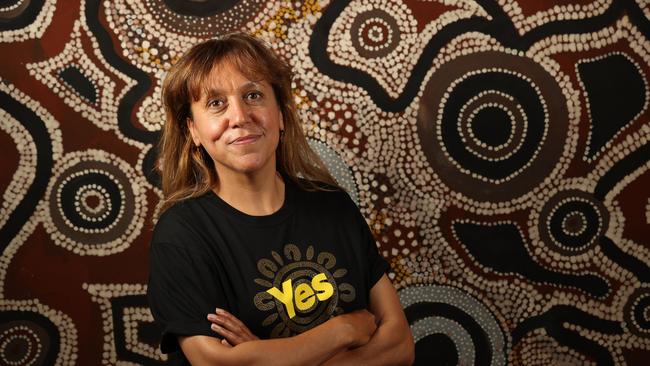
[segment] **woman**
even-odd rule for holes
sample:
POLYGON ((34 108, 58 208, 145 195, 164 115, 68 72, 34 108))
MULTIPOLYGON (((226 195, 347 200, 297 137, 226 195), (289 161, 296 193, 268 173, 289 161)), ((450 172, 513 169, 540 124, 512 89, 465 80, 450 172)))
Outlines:
POLYGON ((309 148, 301 128, 291 90, 291 71, 286 64, 257 39, 243 34, 231 34, 216 40, 210 40, 194 46, 172 67, 163 84, 163 101, 167 118, 160 144, 160 163, 164 200, 151 245, 148 296, 154 318, 163 330, 161 347, 164 353, 181 351, 182 362, 225 365, 409 364, 413 362, 413 339, 395 291, 385 273, 389 266, 380 255, 366 223, 350 197, 338 187, 319 159, 309 148))

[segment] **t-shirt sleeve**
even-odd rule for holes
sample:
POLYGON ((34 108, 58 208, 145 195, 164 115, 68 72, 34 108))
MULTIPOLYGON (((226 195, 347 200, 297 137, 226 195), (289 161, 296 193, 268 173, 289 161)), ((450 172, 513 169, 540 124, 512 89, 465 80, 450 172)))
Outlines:
POLYGON ((214 280, 214 266, 209 263, 205 254, 177 244, 153 242, 150 251, 150 271, 148 289, 148 300, 153 315, 156 322, 162 329, 161 349, 164 354, 179 350, 177 336, 203 335, 217 337, 217 334, 210 329, 210 324, 206 317, 208 313, 213 312, 216 306, 224 306, 219 302, 223 297, 218 282, 214 280))
POLYGON ((349 198, 350 210, 354 210, 357 224, 361 228, 362 246, 362 252, 366 258, 368 266, 368 277, 367 288, 369 292, 383 274, 388 272, 390 265, 380 253, 377 246, 376 241, 365 219, 359 209, 351 198, 349 198))
POLYGON ((367 254, 369 269, 369 276, 368 289, 370 290, 377 283, 384 273, 387 273, 390 268, 389 264, 379 252, 376 242, 364 218, 362 224, 365 232, 364 237, 366 238, 365 243, 365 249, 367 254))

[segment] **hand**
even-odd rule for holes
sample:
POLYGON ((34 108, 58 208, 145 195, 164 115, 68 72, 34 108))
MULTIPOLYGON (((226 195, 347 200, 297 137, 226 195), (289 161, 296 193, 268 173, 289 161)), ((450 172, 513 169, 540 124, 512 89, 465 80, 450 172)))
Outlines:
POLYGON ((211 329, 219 334, 223 337, 221 343, 229 347, 235 346, 241 343, 260 339, 252 333, 245 325, 245 324, 233 315, 222 309, 216 308, 215 314, 208 314, 207 318, 211 323, 211 329))
POLYGON ((344 323, 352 339, 351 348, 362 346, 369 342, 377 327, 375 316, 370 312, 365 309, 359 310, 337 316, 335 319, 344 323))

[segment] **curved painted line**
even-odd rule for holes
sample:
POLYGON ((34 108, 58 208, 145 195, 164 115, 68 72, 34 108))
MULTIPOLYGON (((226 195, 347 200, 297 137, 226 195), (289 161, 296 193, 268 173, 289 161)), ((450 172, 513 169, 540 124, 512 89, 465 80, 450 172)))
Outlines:
POLYGON ((592 330, 611 335, 619 335, 624 333, 621 323, 600 318, 568 305, 557 305, 540 315, 528 318, 517 325, 512 334, 513 346, 520 342, 526 334, 535 329, 544 328, 550 336, 554 338, 559 344, 566 346, 597 360, 599 365, 612 365, 613 361, 609 352, 606 348, 595 342, 581 336, 577 333, 569 330, 564 327, 564 323, 574 324, 592 330))
MULTIPOLYGON (((142 99, 150 88, 152 83, 149 75, 119 56, 114 50, 112 40, 108 32, 99 21, 99 16, 100 0, 87 0, 85 7, 85 14, 88 26, 97 39, 101 53, 109 63, 120 71, 138 82, 130 89, 119 102, 117 114, 118 114, 118 128, 123 135, 129 138, 148 144, 154 144, 158 141, 160 133, 137 128, 132 118, 132 113, 138 101, 142 99)), ((152 167, 144 163, 143 170, 143 174, 151 184, 155 185, 159 184, 155 176, 150 173, 152 167)))
POLYGON ((650 269, 647 264, 640 260, 636 257, 623 251, 609 238, 604 236, 600 240, 600 245, 601 249, 606 256, 627 270, 631 272, 641 281, 646 283, 650 282, 650 269))
POLYGON ((49 134, 44 121, 34 112, 15 99, 9 94, 0 89, 0 106, 8 113, 23 125, 23 126, 30 134, 34 141, 36 148, 36 168, 34 180, 31 185, 27 190, 23 199, 11 213, 5 224, 0 230, 0 251, 4 251, 11 241, 34 213, 39 201, 45 194, 49 181, 53 167, 53 149, 49 134))
POLYGON ((415 97, 432 61, 443 46, 456 36, 469 32, 480 32, 491 36, 507 47, 523 50, 527 50, 531 45, 543 38, 558 34, 588 32, 597 30, 616 21, 626 11, 637 25, 648 35, 649 23, 635 3, 630 0, 624 2, 613 1, 609 8, 602 14, 588 19, 560 21, 553 22, 534 29, 522 36, 519 35, 512 22, 495 0, 477 1, 492 18, 492 20, 478 17, 467 18, 445 26, 430 39, 416 63, 402 93, 396 98, 392 98, 374 78, 364 71, 334 63, 330 58, 325 47, 333 24, 351 0, 334 1, 326 8, 314 27, 309 43, 309 54, 315 66, 326 75, 338 81, 356 85, 366 90, 375 104, 385 111, 399 112, 405 109, 415 97))
POLYGON ((15 17, 9 19, 8 21, 3 19, 0 22, 0 31, 15 30, 27 27, 28 26, 33 23, 42 9, 46 1, 42 0, 40 1, 31 1, 23 11, 15 17))
POLYGON ((607 194, 620 182, 628 175, 630 174, 640 167, 650 162, 650 143, 645 142, 645 144, 614 164, 598 181, 594 191, 594 196, 599 200, 604 201, 607 194))

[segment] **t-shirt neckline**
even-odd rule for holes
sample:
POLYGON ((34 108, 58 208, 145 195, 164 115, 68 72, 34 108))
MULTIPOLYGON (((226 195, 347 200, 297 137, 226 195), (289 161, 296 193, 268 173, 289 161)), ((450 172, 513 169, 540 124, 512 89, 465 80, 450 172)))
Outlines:
POLYGON ((209 191, 206 195, 210 202, 227 215, 235 218, 244 222, 259 225, 272 225, 277 224, 289 217, 293 211, 294 203, 294 195, 295 187, 293 187, 293 182, 285 176, 283 174, 282 176, 284 183, 284 201, 281 207, 276 211, 268 215, 255 216, 247 214, 237 209, 226 202, 213 191, 209 191))

